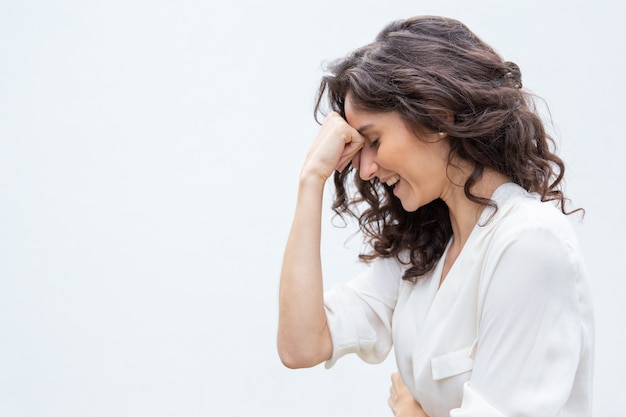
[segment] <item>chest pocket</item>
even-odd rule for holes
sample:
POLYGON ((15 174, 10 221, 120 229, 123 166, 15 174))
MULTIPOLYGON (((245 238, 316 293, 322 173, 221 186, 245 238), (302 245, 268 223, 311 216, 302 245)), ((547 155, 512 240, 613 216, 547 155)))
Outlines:
POLYGON ((473 370, 473 357, 475 352, 476 342, 471 345, 463 348, 431 359, 432 376, 435 381, 454 376, 469 371, 473 370))

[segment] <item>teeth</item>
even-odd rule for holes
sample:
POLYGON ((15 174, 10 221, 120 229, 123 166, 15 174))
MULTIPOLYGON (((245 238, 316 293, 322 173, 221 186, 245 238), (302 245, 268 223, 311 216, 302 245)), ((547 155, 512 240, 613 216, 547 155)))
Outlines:
POLYGON ((395 176, 386 181, 386 183, 388 186, 392 186, 397 183, 400 179, 400 177, 399 176, 395 176))

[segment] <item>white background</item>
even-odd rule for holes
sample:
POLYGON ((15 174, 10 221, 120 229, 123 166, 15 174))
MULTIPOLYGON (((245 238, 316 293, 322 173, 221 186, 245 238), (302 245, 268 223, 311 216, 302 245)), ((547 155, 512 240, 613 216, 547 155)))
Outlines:
MULTIPOLYGON (((276 353, 277 291, 281 257, 293 211, 299 166, 318 127, 311 116, 322 64, 370 41, 388 21, 418 14, 440 14, 460 19, 507 58, 521 65, 525 86, 545 99, 550 107, 561 152, 568 165, 567 190, 575 205, 587 208, 585 221, 576 225, 591 273, 597 316, 595 416, 623 415, 626 363, 626 275, 623 271, 626 191, 624 118, 626 35, 621 7, 617 1, 416 1, 324 0, 302 3, 283 0, 218 2, 186 0, 152 0, 66 1, 0 0, 0 417, 147 416, 390 416, 386 403, 393 357, 374 367, 348 357, 327 372, 323 367, 294 371, 283 368, 276 353)), ((332 230, 329 209, 325 221, 324 263, 327 285, 346 280, 363 267, 355 261, 360 239, 344 242, 354 230, 332 230)))

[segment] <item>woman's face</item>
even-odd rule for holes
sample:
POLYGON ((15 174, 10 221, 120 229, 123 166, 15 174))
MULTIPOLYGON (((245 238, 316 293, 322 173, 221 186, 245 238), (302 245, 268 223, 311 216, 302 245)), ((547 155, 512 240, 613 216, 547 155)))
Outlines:
POLYGON ((449 147, 448 137, 441 138, 438 133, 428 133, 417 137, 397 112, 377 112, 365 111, 355 108, 348 93, 346 98, 345 111, 347 122, 365 137, 365 143, 361 151, 353 160, 353 165, 358 168, 361 179, 369 180, 375 177, 393 188, 394 195, 399 198, 404 209, 411 212, 439 198, 444 198, 452 185, 447 175, 449 147))

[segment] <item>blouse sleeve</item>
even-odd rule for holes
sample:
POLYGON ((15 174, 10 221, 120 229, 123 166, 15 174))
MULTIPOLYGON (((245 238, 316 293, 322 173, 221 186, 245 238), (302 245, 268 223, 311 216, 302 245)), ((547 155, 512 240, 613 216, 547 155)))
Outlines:
MULTIPOLYGON (((576 392, 589 394, 590 389, 591 371, 583 359, 589 357, 591 328, 588 290, 582 281, 584 277, 583 267, 575 244, 549 230, 524 230, 502 248, 484 296, 483 310, 479 318, 478 339, 471 380, 465 385, 462 406, 450 413, 450 417, 526 417, 571 415, 565 412, 570 407, 588 407, 585 399, 576 400, 576 392)), ((579 410, 572 415, 589 415, 590 410, 579 410)))
POLYGON ((333 352, 331 357, 325 364, 326 368, 332 367, 339 358, 349 353, 355 353, 366 362, 373 363, 379 363, 385 359, 392 347, 391 326, 392 315, 396 304, 402 273, 401 265, 396 259, 388 258, 383 259, 379 258, 362 274, 345 285, 337 285, 331 290, 325 293, 325 306, 328 324, 333 344, 333 352))

